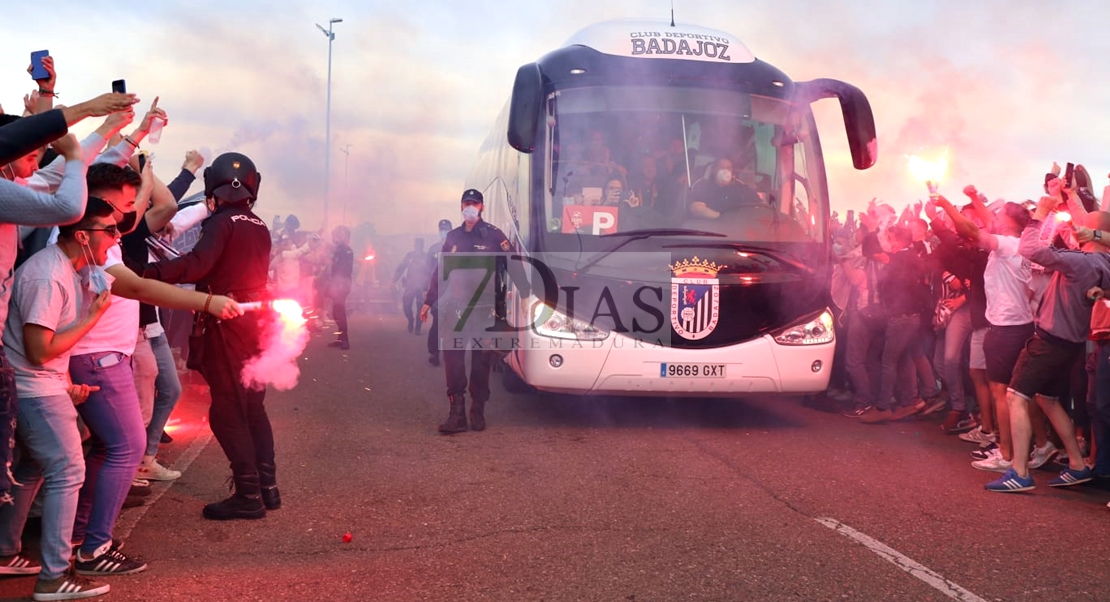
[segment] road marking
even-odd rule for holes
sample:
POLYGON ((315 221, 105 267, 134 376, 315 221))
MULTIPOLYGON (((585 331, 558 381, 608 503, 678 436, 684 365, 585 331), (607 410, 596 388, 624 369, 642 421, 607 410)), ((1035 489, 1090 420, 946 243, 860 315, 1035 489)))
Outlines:
POLYGON ((832 518, 814 518, 817 522, 863 545, 879 556, 951 598, 963 602, 987 602, 986 600, 965 589, 879 541, 832 518))
MULTIPOLYGON (((126 541, 134 528, 150 508, 165 494, 175 481, 164 482, 150 481, 154 490, 145 503, 133 512, 122 512, 117 520, 115 532, 121 541, 126 541), (158 483, 167 483, 164 487, 158 483)), ((183 473, 199 455, 212 439, 211 431, 203 427, 202 432, 190 445, 175 464, 175 469, 183 473)))

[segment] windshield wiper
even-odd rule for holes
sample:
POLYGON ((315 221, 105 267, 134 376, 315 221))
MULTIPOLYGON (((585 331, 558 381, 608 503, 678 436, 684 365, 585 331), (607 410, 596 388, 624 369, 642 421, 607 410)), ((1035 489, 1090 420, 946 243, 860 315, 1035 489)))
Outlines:
POLYGON ((582 266, 575 269, 579 271, 585 271, 606 257, 632 242, 658 236, 700 236, 725 238, 726 234, 698 230, 678 228, 674 229, 644 229, 613 233, 599 236, 599 238, 614 237, 628 237, 612 248, 602 252, 582 266))
MULTIPOLYGON (((697 245, 688 245, 700 248, 717 248, 728 249, 743 253, 747 253, 764 255, 802 271, 813 273, 812 267, 799 260, 792 255, 782 250, 756 245, 744 243, 722 242, 697 245)), ((685 246, 687 245, 668 245, 664 248, 672 248, 685 246)))
POLYGON ((625 231, 599 235, 599 238, 619 237, 630 236, 640 238, 646 238, 656 236, 697 236, 718 237, 725 238, 727 235, 719 233, 691 229, 674 228, 670 229, 644 229, 625 231))

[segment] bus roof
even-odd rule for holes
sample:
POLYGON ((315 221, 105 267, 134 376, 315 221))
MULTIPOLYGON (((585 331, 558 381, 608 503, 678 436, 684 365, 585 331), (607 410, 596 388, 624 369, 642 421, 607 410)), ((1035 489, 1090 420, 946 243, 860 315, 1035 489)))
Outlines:
POLYGON ((722 63, 751 63, 756 60, 748 48, 734 36, 728 33, 699 26, 679 23, 672 27, 668 22, 641 20, 612 20, 593 24, 577 32, 566 42, 565 46, 579 45, 591 48, 604 54, 640 58, 693 60, 722 63))

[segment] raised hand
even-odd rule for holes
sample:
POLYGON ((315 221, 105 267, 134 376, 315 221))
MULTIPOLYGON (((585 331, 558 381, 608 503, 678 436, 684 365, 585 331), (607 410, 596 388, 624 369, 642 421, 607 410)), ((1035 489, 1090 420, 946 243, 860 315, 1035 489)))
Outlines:
POLYGON ((163 120, 163 126, 168 123, 166 112, 158 107, 159 97, 156 97, 153 102, 150 108, 144 117, 138 129, 140 131, 146 133, 150 132, 151 124, 154 118, 158 118, 163 120))

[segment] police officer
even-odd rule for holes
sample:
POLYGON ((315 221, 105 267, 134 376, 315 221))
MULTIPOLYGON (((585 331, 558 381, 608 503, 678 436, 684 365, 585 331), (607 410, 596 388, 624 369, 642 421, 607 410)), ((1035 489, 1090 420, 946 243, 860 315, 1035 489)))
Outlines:
MULTIPOLYGON (((461 205, 464 223, 448 233, 442 247, 442 254, 455 253, 507 252, 511 250, 511 245, 502 231, 481 219, 481 213, 484 207, 483 196, 478 190, 468 189, 462 194, 461 205)), ((465 366, 465 349, 444 349, 443 353, 450 409, 447 421, 439 426, 439 433, 450 434, 466 431, 468 427, 464 394, 468 385, 465 366)), ((485 430, 484 407, 489 397, 489 375, 494 356, 494 352, 484 349, 472 348, 469 390, 471 395, 470 428, 476 431, 485 430)), ((432 306, 441 300, 440 312, 450 305, 447 298, 440 300, 438 265, 433 273, 421 312, 421 321, 426 320, 432 306)), ((514 276, 514 281, 523 287, 523 278, 514 276)))
MULTIPOLYGON (((435 274, 438 267, 441 253, 447 235, 453 228, 451 220, 443 219, 438 222, 439 236, 439 244, 431 244, 428 249, 427 256, 428 268, 426 273, 435 274)), ((433 305, 430 312, 432 320, 427 337, 427 349, 429 354, 428 363, 432 366, 440 367, 438 324, 437 312, 433 305)))
MULTIPOLYGON (((281 506, 277 488, 273 433, 264 406, 265 389, 255 390, 242 385, 240 375, 246 362, 259 354, 261 332, 265 322, 275 318, 271 312, 254 312, 226 321, 209 320, 198 311, 190 344, 190 366, 199 370, 209 385, 212 399, 209 419, 212 431, 230 461, 235 488, 234 495, 222 501, 205 505, 202 516, 211 520, 256 519, 281 506)), ((204 170, 205 202, 212 215, 203 222, 201 236, 193 250, 179 258, 150 265, 143 275, 170 283, 196 283, 196 290, 213 295, 226 295, 242 302, 267 300, 267 276, 271 247, 271 237, 265 222, 252 212, 261 177, 252 161, 240 153, 226 153, 216 158, 210 167, 204 170)))

